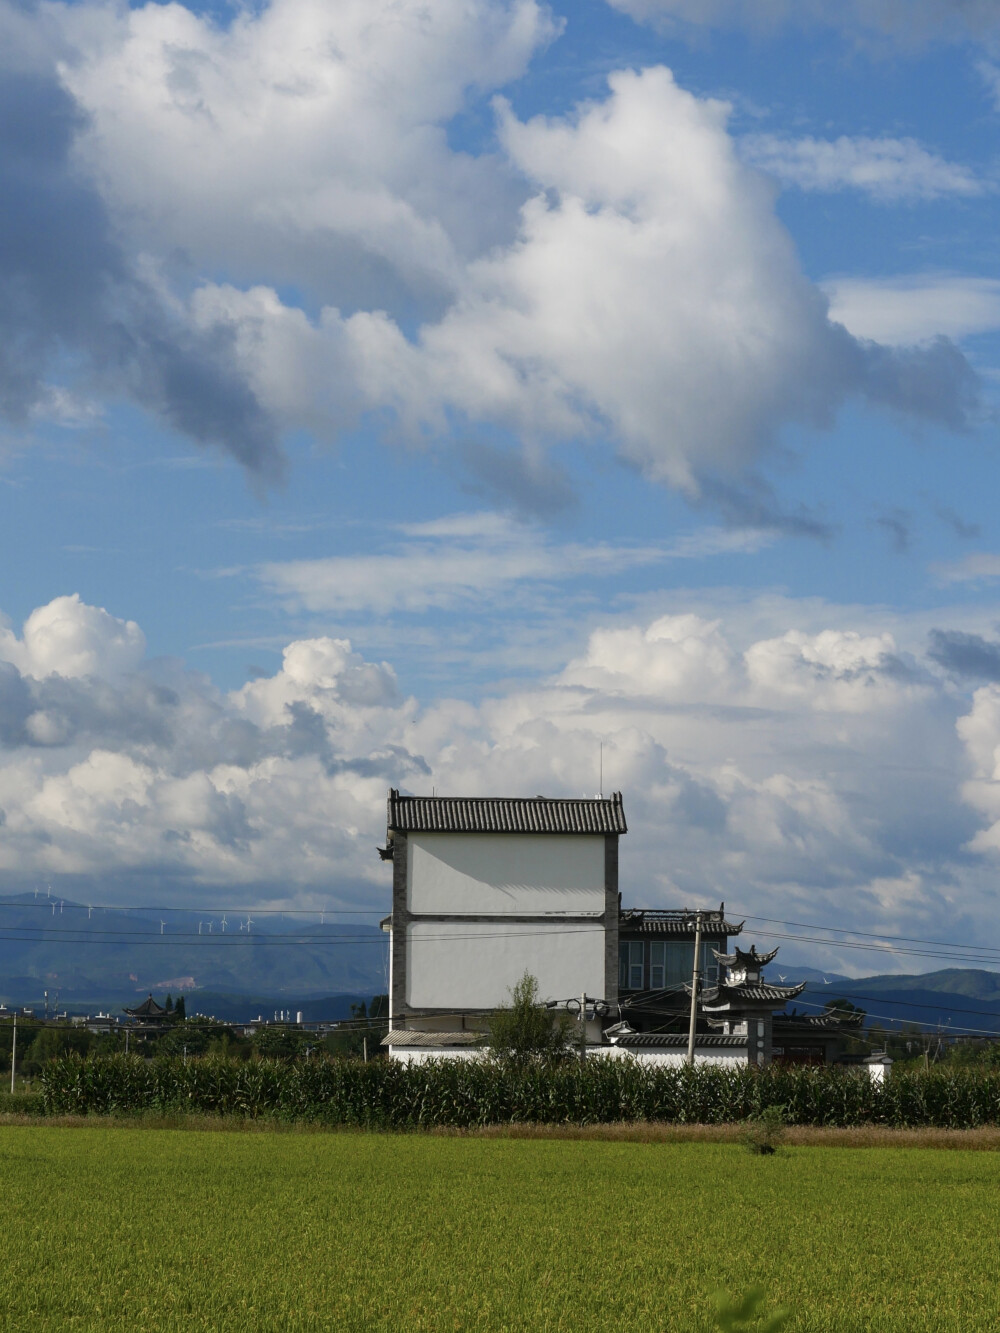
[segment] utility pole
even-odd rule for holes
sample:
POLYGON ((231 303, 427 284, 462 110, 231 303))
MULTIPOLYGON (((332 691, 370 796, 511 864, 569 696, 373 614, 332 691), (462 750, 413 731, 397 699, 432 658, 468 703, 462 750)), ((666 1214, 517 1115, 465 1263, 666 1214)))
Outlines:
POLYGON ((367 1038, 365 1035, 363 1038, 363 1059, 366 1064, 368 1060, 367 1038))
POLYGON ((687 1064, 693 1067, 694 1059, 697 1011, 697 1003, 700 975, 700 950, 702 926, 702 912, 698 911, 696 915, 694 954, 692 977, 687 1064))
POLYGON ((16 1045, 17 1031, 17 1014, 15 1010, 13 1018, 12 1052, 11 1075, 11 1092, 13 1095, 15 1088, 16 1045))
POLYGON ((580 1053, 581 1061, 586 1061, 586 993, 581 994, 580 1005, 580 1053))
POLYGON ((129 1030, 126 1026, 125 1033, 125 1054, 128 1054, 129 1044, 129 1030))

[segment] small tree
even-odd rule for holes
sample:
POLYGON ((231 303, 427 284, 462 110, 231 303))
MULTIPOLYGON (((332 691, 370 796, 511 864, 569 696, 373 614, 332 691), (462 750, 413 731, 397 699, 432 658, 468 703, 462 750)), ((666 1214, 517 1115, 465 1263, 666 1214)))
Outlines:
POLYGON ((559 1059, 566 1055, 572 1021, 569 1015, 551 1010, 540 1003, 537 979, 526 972, 510 991, 511 1005, 494 1011, 490 1021, 490 1047, 495 1057, 511 1060, 526 1060, 534 1058, 559 1059))
POLYGON ((186 1008, 184 995, 180 995, 176 1002, 174 1010, 174 1018, 180 1021, 184 1021, 186 1017, 186 1008))

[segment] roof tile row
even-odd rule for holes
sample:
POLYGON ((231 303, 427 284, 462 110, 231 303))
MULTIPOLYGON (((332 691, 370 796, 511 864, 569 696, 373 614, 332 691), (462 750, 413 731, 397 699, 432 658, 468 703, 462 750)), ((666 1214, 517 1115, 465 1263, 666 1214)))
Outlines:
POLYGON ((621 792, 607 799, 509 798, 466 798, 401 796, 397 789, 389 789, 387 823, 389 832, 444 832, 625 834, 627 829, 621 792))

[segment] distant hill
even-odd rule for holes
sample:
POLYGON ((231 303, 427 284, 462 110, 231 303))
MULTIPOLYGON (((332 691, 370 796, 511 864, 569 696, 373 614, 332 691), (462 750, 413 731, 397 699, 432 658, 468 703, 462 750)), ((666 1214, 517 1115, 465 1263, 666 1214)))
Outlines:
POLYGON ((253 916, 248 927, 246 915, 173 911, 161 913, 144 910, 91 909, 85 904, 24 894, 0 898, 0 1002, 41 1005, 46 988, 61 1007, 118 1007, 148 993, 209 991, 217 994, 266 997, 270 1007, 289 1007, 287 996, 302 1001, 340 995, 367 996, 386 991, 387 938, 373 922, 340 924, 297 916, 253 916))
MULTIPOLYGON (((828 973, 829 985, 811 980, 795 1004, 808 1013, 815 1013, 831 999, 844 998, 864 1009, 872 1022, 884 1027, 897 1028, 912 1024, 927 1028, 939 1026, 947 1032, 969 1035, 1000 1035, 1000 974, 982 970, 952 968, 921 975, 879 975, 857 979, 833 979, 828 973)), ((767 975, 774 979, 773 964, 767 975)))

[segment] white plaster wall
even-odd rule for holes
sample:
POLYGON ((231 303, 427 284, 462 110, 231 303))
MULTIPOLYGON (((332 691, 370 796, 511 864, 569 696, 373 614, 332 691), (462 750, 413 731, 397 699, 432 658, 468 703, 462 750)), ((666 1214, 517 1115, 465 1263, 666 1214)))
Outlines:
POLYGON ((538 980, 541 999, 565 999, 585 991, 592 996, 603 996, 605 931, 602 923, 562 923, 553 921, 523 922, 411 922, 407 929, 407 1004, 416 1008, 492 1009, 509 1003, 510 991, 526 971, 538 980))
POLYGON ((605 837, 588 835, 440 834, 411 834, 409 838, 407 872, 409 911, 420 913, 491 915, 511 913, 603 913, 605 905, 605 837))
POLYGON ((424 1047, 402 1048, 393 1046, 389 1048, 390 1059, 406 1064, 422 1064, 432 1060, 446 1059, 467 1061, 482 1058, 482 1048, 445 1047, 437 1048, 424 1047))

